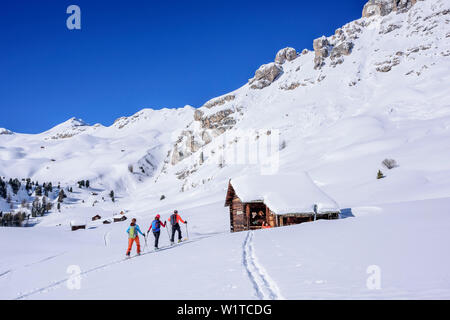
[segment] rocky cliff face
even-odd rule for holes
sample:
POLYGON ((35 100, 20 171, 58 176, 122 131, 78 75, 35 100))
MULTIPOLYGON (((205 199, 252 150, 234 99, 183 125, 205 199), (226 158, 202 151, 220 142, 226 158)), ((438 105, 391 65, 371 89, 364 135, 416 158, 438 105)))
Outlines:
POLYGON ((297 58, 298 55, 296 50, 294 48, 290 47, 285 47, 287 48, 282 49, 276 54, 275 63, 282 64, 283 64, 287 61, 292 61, 297 58))
MULTIPOLYGON (((293 47, 287 47, 278 51, 273 62, 262 65, 244 87, 233 92, 211 100, 195 111, 192 121, 180 134, 166 160, 163 172, 176 170, 176 177, 184 182, 182 190, 202 183, 194 179, 193 174, 200 171, 204 163, 210 163, 211 153, 218 151, 218 146, 224 149, 235 144, 238 139, 230 138, 234 128, 241 128, 240 123, 245 120, 249 112, 248 108, 252 105, 262 110, 275 108, 272 96, 281 99, 282 91, 293 95, 301 91, 305 96, 309 92, 300 90, 315 90, 323 84, 334 88, 338 86, 335 82, 337 78, 350 88, 357 87, 364 77, 372 77, 378 74, 387 74, 403 63, 407 64, 417 59, 416 54, 426 54, 432 45, 410 46, 404 40, 419 34, 427 37, 433 34, 433 29, 438 23, 434 16, 442 16, 448 14, 441 1, 435 0, 442 8, 434 8, 431 13, 426 11, 407 13, 416 4, 416 0, 370 0, 364 7, 362 18, 351 22, 337 29, 333 35, 321 37, 313 41, 313 54, 307 49, 302 50, 300 54, 293 47), (402 39, 402 46, 409 46, 401 50, 394 48, 395 36, 402 39), (223 134, 231 130, 229 141, 221 143, 223 134), (375 42, 387 48, 380 51, 380 47, 376 47, 375 42), (405 15, 399 16, 393 13, 406 13, 405 15), (182 161, 189 158, 187 162, 182 161)), ((419 70, 413 70, 404 74, 410 76, 414 74, 419 75, 428 67, 424 66, 419 70)), ((450 55, 450 51, 443 51, 442 56, 450 55)), ((253 124, 247 120, 246 126, 253 124)))
POLYGON ((374 15, 384 16, 389 14, 392 12, 402 12, 411 8, 418 0, 369 0, 363 8, 362 17, 370 17, 374 15))
POLYGON ((236 97, 231 94, 207 102, 205 105, 195 111, 193 118, 194 121, 188 126, 187 130, 183 130, 180 134, 171 152, 171 165, 175 165, 181 161, 195 153, 202 147, 210 143, 215 138, 232 128, 237 122, 235 115, 236 111, 240 111, 239 107, 235 106, 232 102, 236 97))
POLYGON ((283 71, 282 67, 277 64, 272 62, 268 64, 263 65, 255 72, 255 76, 249 80, 249 84, 251 89, 262 89, 268 86, 273 83, 276 79, 283 71))

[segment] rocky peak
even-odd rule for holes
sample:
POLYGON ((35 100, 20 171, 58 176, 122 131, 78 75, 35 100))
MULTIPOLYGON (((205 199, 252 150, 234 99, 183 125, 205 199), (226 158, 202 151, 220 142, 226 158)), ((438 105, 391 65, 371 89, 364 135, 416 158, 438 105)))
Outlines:
POLYGON ((14 133, 9 130, 4 128, 0 128, 0 135, 11 135, 14 133))
POLYGON ((275 63, 282 64, 283 64, 287 61, 291 61, 297 58, 298 55, 296 50, 294 48, 290 47, 286 47, 286 48, 279 50, 277 54, 276 53, 275 63))
POLYGON ((384 16, 389 14, 392 12, 402 12, 411 8, 419 0, 369 0, 365 5, 362 13, 362 17, 370 17, 375 15, 384 16))
POLYGON ((87 123, 80 119, 73 117, 68 120, 56 126, 45 133, 45 134, 49 136, 45 139, 51 138, 49 139, 63 139, 70 138, 76 135, 85 131, 91 127, 87 123))
POLYGON ((255 76, 249 80, 250 88, 253 89, 262 89, 268 86, 275 81, 282 72, 283 71, 282 67, 277 64, 273 62, 268 64, 263 65, 255 72, 255 76))

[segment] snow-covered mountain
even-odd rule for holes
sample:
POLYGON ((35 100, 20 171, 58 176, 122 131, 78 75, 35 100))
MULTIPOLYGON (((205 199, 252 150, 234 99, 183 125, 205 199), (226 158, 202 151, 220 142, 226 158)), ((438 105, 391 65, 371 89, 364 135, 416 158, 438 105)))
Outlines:
MULTIPOLYGON (((448 3, 441 1, 413 1, 383 1, 368 1, 364 8, 363 17, 336 30, 335 35, 314 39, 314 51, 304 50, 299 53, 293 48, 286 48, 277 53, 274 61, 260 67, 249 83, 232 92, 211 100, 198 109, 191 108, 154 110, 145 109, 130 117, 119 118, 111 127, 106 128, 99 124, 89 126, 81 120, 73 118, 41 134, 35 135, 12 134, 3 129, 0 174, 4 176, 39 179, 54 179, 68 183, 85 178, 119 186, 125 181, 131 185, 143 175, 148 177, 173 175, 183 170, 179 184, 187 189, 212 176, 206 168, 210 166, 210 153, 216 151, 221 144, 231 147, 234 131, 268 129, 280 129, 280 140, 287 142, 283 153, 292 152, 303 138, 332 131, 334 139, 345 122, 346 131, 364 135, 359 141, 356 136, 342 135, 341 145, 354 145, 369 138, 375 139, 374 131, 380 133, 390 125, 396 126, 404 121, 443 119, 449 114, 448 91, 448 63, 450 52, 448 20, 448 3), (77 162, 78 171, 68 174, 64 168, 73 162, 77 162), (204 158, 202 165, 197 164, 201 153, 204 158), (129 164, 137 168, 131 173, 128 169, 129 164), (366 126, 367 133, 355 129, 366 126), (224 131, 229 141, 221 141, 224 131), (50 159, 56 159, 55 163, 49 165, 50 159), (195 170, 196 176, 189 174, 195 170), (169 155, 167 146, 171 145, 169 155)), ((310 158, 315 165, 328 149, 319 150, 322 144, 317 144, 318 151, 308 157, 299 155, 297 160, 305 161, 310 158)), ((211 171, 216 175, 222 170, 216 169, 211 171)))
MULTIPOLYGON (((91 126, 78 119, 73 118, 43 133, 34 135, 15 133, 0 128, 0 177, 59 182, 64 186, 75 186, 77 181, 88 178, 97 193, 115 190, 119 197, 118 202, 92 206, 97 199, 91 192, 79 189, 63 207, 64 214, 52 213, 37 225, 55 228, 81 216, 87 219, 100 212, 103 217, 125 210, 148 224, 156 211, 166 216, 177 207, 190 222, 191 233, 199 238, 228 230, 228 211, 223 205, 229 179, 261 171, 261 162, 237 161, 229 156, 242 149, 248 155, 247 144, 275 135, 277 166, 275 174, 286 175, 307 172, 314 181, 343 208, 348 208, 360 221, 352 224, 351 219, 317 223, 317 230, 308 224, 272 231, 273 241, 282 244, 284 254, 294 260, 308 261, 308 266, 296 284, 310 289, 316 285, 314 276, 327 271, 321 258, 316 261, 307 250, 296 256, 288 250, 294 243, 309 240, 321 231, 328 233, 332 243, 353 240, 338 236, 352 233, 373 250, 378 250, 374 241, 381 234, 367 235, 377 227, 390 234, 379 245, 389 247, 389 241, 417 242, 410 228, 420 228, 425 243, 448 244, 449 238, 435 221, 439 220, 448 227, 450 178, 450 2, 443 0, 370 0, 363 8, 362 18, 338 28, 334 35, 325 35, 312 41, 310 49, 297 50, 289 47, 280 50, 271 61, 259 68, 247 83, 234 91, 213 99, 196 109, 189 106, 179 109, 143 110, 132 116, 118 119, 109 128, 98 124, 91 126), (390 170, 381 164, 386 158, 395 160, 399 166, 390 170), (376 180, 377 170, 382 170, 386 178, 376 180), (423 216, 427 207, 431 208, 429 220, 423 216), (402 234, 402 221, 410 227, 402 234), (315 262, 323 267, 313 269, 315 262), (393 237, 396 232, 404 239, 393 237)), ((353 272, 362 268, 349 250, 344 256, 353 264, 348 279, 330 280, 330 291, 314 288, 308 293, 296 291, 284 277, 277 279, 280 286, 259 289, 286 293, 284 297, 365 297, 450 297, 449 260, 445 258, 434 279, 419 278, 419 283, 409 284, 394 278, 402 272, 397 264, 387 283, 393 288, 378 295, 344 290, 346 284, 359 279, 353 272)), ((244 235, 222 235, 229 247, 215 239, 216 246, 229 253, 230 261, 219 259, 210 266, 225 265, 227 270, 234 270, 241 256, 232 250, 239 247, 244 235)), ((119 246, 122 229, 99 224, 88 239, 102 236, 109 251, 112 242, 119 246)), ((243 280, 224 271, 223 291, 214 293, 213 298, 249 297, 244 289, 238 296, 233 285, 227 288, 226 279, 238 284, 243 280)), ((263 259, 274 274, 295 273, 296 268, 278 269, 266 255, 263 259)), ((333 250, 321 236, 314 249, 333 255, 333 250)), ((441 253, 437 250, 426 253, 430 267, 441 253)), ((409 275, 413 277, 419 275, 422 267, 412 264, 409 275)), ((355 243, 341 243, 356 252, 362 251, 355 243)), ((258 233, 260 249, 270 241, 258 233)), ((67 240, 71 249, 78 240, 70 234, 67 240)), ((107 254, 102 253, 85 268, 92 268, 96 261, 107 254)), ((390 264, 389 257, 380 255, 380 263, 390 264)), ((168 267, 173 261, 169 253, 164 256, 168 267)), ((0 197, 0 205, 7 210, 6 200, 0 197)), ((64 248, 57 248, 47 255, 58 254, 64 248)), ((198 259, 214 260, 191 252, 198 259)), ((211 253, 200 241, 195 245, 211 253)), ((7 258, 1 265, 13 268, 7 258)), ((37 238, 46 238, 44 231, 39 231, 37 238)), ((95 285, 87 296, 95 297, 95 285)), ((202 298, 202 294, 198 292, 191 297, 202 298)), ((34 287, 45 287, 44 280, 34 287)), ((110 297, 119 297, 113 289, 110 297)), ((82 260, 81 251, 74 255, 82 260)), ((21 202, 17 195, 13 200, 21 202)), ((409 263, 401 260, 400 265, 409 263)))

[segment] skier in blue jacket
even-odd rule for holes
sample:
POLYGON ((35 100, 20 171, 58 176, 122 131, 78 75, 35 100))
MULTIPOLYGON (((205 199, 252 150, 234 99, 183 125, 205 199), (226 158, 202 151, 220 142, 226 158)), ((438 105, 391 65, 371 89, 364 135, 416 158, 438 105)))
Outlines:
POLYGON ((158 245, 160 234, 160 228, 161 226, 166 227, 166 225, 164 222, 160 221, 160 216, 161 215, 157 214, 151 225, 148 230, 147 235, 152 229, 155 239, 155 244, 154 246, 156 251, 158 249, 158 245))
POLYGON ((133 218, 130 225, 127 230, 128 238, 129 239, 128 244, 128 248, 126 254, 129 258, 133 243, 134 242, 136 242, 137 248, 137 254, 140 255, 140 243, 138 234, 140 233, 141 235, 145 237, 145 234, 142 233, 139 227, 136 223, 136 219, 134 218, 133 218))

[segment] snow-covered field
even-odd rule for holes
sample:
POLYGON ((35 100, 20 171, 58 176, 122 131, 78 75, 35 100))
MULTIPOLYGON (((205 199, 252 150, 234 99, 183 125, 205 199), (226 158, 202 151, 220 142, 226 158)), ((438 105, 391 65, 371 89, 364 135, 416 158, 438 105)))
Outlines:
MULTIPOLYGON (((352 51, 336 64, 327 56, 322 68, 314 68, 314 52, 305 52, 282 64, 282 72, 267 88, 253 89, 248 84, 197 109, 187 106, 180 109, 144 110, 130 117, 118 119, 112 126, 88 125, 74 118, 42 134, 27 135, 0 129, 0 176, 59 184, 64 188, 72 187, 59 212, 54 208, 46 216, 33 219, 38 224, 29 228, 0 228, 0 299, 356 299, 450 299, 450 293, 450 112, 450 51, 449 2, 441 0, 420 1, 406 12, 365 18, 350 23, 342 28, 353 45, 352 51), (341 220, 323 220, 275 229, 236 233, 229 233, 229 212, 224 203, 229 180, 260 173, 260 166, 223 157, 250 142, 272 134, 278 137, 280 145, 275 176, 307 174, 341 209, 341 220), (124 261, 127 240, 126 229, 133 216, 144 231, 158 212, 165 221, 175 208, 188 223, 190 241, 153 253, 151 235, 144 256, 124 261), (102 224, 121 211, 129 218, 124 222, 102 224), (70 221, 87 222, 87 230, 70 231, 70 221), (386 158, 395 160, 399 166, 389 170, 380 163, 386 158), (90 179, 90 188, 78 188, 76 181, 90 179), (103 217, 98 222, 89 221, 96 213, 103 217), (378 170, 382 170, 386 178, 376 179, 378 170), (115 190, 116 201, 112 202, 108 194, 115 190), (81 279, 71 273, 79 267, 81 279), (79 289, 72 288, 79 281, 79 289)), ((21 200, 32 202, 36 195, 28 195, 22 187, 16 196, 8 184, 8 193, 12 198, 13 210, 20 211, 21 200)), ((0 211, 9 212, 11 205, 0 196, 0 211)), ((299 204, 304 200, 311 190, 298 190, 299 204)), ((162 229, 161 246, 168 246, 167 231, 162 229)), ((48 197, 56 205, 57 191, 48 197)), ((253 195, 266 188, 247 191, 253 195)))
MULTIPOLYGON (((192 220, 192 229, 189 234, 190 241, 155 253, 147 249, 142 256, 125 261, 123 257, 126 246, 125 223, 103 226, 92 226, 86 230, 71 232, 66 228, 42 227, 14 229, 5 227, 1 232, 2 250, 0 286, 2 299, 244 299, 448 299, 450 295, 450 276, 448 256, 450 198, 352 208, 353 217, 332 221, 325 220, 282 228, 231 234, 215 230, 215 224, 196 228, 199 218, 210 215, 213 206, 205 206, 186 211, 185 217, 192 220), (78 281, 67 267, 73 265, 79 266, 82 273, 79 289, 70 289, 70 285, 78 281), (379 271, 381 287, 369 287, 374 265, 379 271)), ((161 247, 168 245, 167 233, 163 230, 161 247)), ((149 219, 137 219, 141 226, 147 226, 149 219)))

